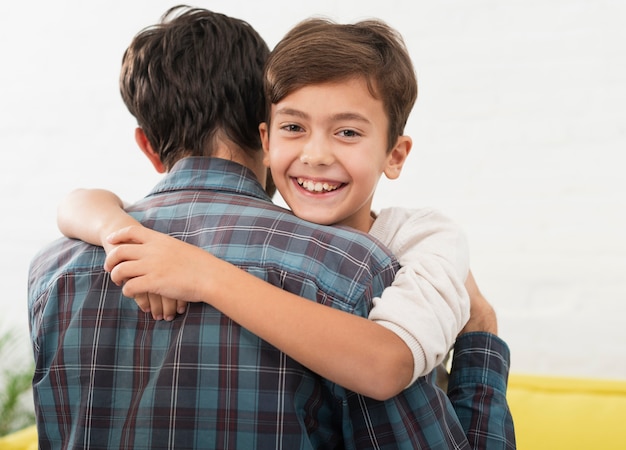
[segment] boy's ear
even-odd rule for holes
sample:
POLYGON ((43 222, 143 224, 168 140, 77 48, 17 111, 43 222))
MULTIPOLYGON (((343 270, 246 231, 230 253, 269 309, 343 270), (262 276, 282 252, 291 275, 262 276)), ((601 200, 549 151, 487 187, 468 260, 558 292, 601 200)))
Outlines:
POLYGON ((408 136, 400 136, 397 141, 394 147, 389 154, 387 158, 387 164, 384 170, 384 173, 388 179, 394 179, 398 178, 405 162, 412 148, 412 139, 408 136))
POLYGON ((158 173, 165 173, 166 169, 158 154, 154 150, 142 129, 139 126, 135 131, 135 139, 137 144, 145 155, 146 155, 158 173))
POLYGON ((264 153, 263 162, 264 166, 269 168, 269 130, 267 122, 262 122, 259 126, 259 130, 263 151, 264 153))

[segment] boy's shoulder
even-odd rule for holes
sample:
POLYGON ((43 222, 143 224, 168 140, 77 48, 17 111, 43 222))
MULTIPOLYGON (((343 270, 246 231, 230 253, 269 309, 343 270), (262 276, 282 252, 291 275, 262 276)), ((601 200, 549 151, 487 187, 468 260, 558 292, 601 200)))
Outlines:
POLYGON ((382 225, 389 224, 407 225, 423 223, 455 224, 454 220, 440 210, 433 207, 412 208, 395 206, 382 209, 376 216, 374 227, 378 227, 382 225))
POLYGON ((429 207, 419 208, 392 207, 382 209, 378 214, 374 223, 369 233, 389 247, 396 240, 404 242, 419 240, 429 236, 444 236, 448 239, 460 239, 465 240, 465 234, 461 227, 451 218, 436 208, 429 207))

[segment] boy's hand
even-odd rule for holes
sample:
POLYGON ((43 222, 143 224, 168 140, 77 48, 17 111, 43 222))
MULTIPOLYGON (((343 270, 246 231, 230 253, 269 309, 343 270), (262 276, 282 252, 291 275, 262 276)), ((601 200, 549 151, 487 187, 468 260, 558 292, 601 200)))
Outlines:
POLYGON ((117 285, 123 285, 123 295, 133 298, 144 312, 151 312, 155 319, 172 320, 177 312, 185 312, 187 301, 202 301, 202 296, 199 291, 203 285, 210 282, 211 276, 206 276, 202 269, 209 273, 210 261, 217 260, 204 250, 165 234, 140 226, 130 226, 114 233, 107 238, 108 243, 114 246, 107 256, 104 269, 111 272, 111 278, 117 285))
POLYGON ((134 300, 143 312, 152 314, 153 319, 170 321, 174 320, 176 314, 183 314, 186 309, 187 302, 183 301, 179 301, 158 295, 158 294, 145 293, 135 296, 134 300))
POLYGON ((497 317, 493 308, 479 290, 471 272, 470 272, 467 278, 465 285, 470 298, 470 317, 468 322, 459 334, 476 331, 487 332, 497 335, 497 317))

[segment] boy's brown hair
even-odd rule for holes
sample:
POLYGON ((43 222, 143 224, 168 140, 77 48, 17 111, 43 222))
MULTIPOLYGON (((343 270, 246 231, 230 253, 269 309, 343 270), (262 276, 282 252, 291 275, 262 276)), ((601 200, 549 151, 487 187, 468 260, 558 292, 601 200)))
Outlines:
POLYGON ((120 90, 125 104, 142 129, 168 171, 178 159, 187 156, 212 156, 216 137, 225 138, 251 154, 262 149, 257 125, 264 120, 265 104, 263 93, 263 68, 269 52, 267 44, 253 28, 244 21, 206 10, 182 5, 171 8, 164 14, 159 24, 146 28, 136 35, 123 57, 120 79, 120 90))
POLYGON ((398 32, 380 20, 366 20, 351 24, 339 24, 327 19, 313 18, 301 22, 288 32, 271 53, 266 66, 264 88, 268 106, 266 117, 269 122, 269 108, 294 91, 308 85, 337 81, 358 77, 365 77, 372 97, 382 100, 389 120, 388 141, 388 152, 394 147, 398 137, 404 134, 404 128, 417 97, 417 81, 414 68, 402 37, 398 32))

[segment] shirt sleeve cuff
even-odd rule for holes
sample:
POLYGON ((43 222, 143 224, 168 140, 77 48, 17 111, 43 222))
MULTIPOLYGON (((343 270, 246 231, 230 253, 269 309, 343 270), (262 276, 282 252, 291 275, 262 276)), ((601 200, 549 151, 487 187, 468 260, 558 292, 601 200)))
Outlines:
POLYGON ((510 351, 506 343, 495 335, 484 332, 473 332, 460 335, 455 343, 448 387, 449 392, 453 388, 479 384, 489 386, 501 392, 506 393, 510 363, 510 351))

